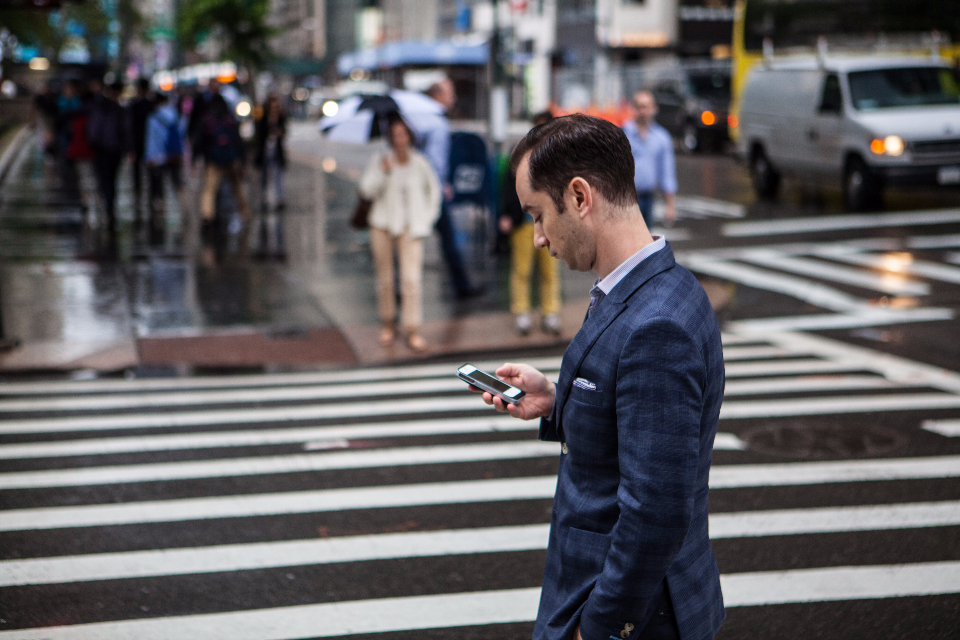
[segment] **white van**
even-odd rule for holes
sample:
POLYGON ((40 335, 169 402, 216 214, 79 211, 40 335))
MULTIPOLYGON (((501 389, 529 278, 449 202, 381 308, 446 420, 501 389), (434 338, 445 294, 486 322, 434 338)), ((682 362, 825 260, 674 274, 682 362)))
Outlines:
POLYGON ((761 198, 774 198, 782 175, 809 181, 842 184, 846 206, 853 211, 881 206, 883 186, 893 184, 941 186, 960 185, 960 74, 937 58, 900 57, 896 58, 861 57, 857 58, 786 59, 757 66, 749 76, 741 101, 738 155, 749 162, 754 186, 761 198))

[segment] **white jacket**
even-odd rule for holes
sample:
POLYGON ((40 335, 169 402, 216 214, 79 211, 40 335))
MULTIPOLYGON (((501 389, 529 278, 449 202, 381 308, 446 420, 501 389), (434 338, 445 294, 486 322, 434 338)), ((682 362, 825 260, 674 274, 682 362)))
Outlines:
POLYGON ((409 149, 409 167, 415 184, 406 184, 410 207, 409 229, 406 227, 401 206, 401 186, 394 171, 387 173, 383 170, 383 157, 388 157, 393 168, 399 165, 392 151, 374 154, 360 181, 359 190, 361 195, 373 201, 369 216, 369 227, 385 230, 394 236, 401 236, 406 230, 414 237, 422 238, 432 235, 434 225, 439 216, 441 199, 440 186, 432 168, 426 158, 417 151, 409 149))

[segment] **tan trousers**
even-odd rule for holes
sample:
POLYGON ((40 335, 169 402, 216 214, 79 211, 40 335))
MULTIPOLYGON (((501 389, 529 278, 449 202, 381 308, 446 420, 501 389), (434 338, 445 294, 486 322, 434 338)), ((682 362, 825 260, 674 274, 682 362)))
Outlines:
POLYGON ((396 316, 396 298, 394 286, 394 254, 398 257, 400 275, 401 303, 400 324, 405 329, 418 329, 422 323, 423 238, 413 238, 407 233, 400 236, 392 236, 389 232, 371 227, 370 234, 371 248, 375 265, 377 300, 380 319, 385 323, 393 323, 396 316))
POLYGON ((511 313, 516 314, 529 313, 531 308, 530 278, 534 259, 538 264, 541 311, 543 315, 554 315, 560 313, 560 285, 558 261, 550 256, 549 250, 545 248, 537 249, 534 245, 534 224, 525 222, 513 230, 510 235, 511 253, 511 274, 510 278, 511 306, 511 313))
POLYGON ((230 184, 243 221, 245 230, 249 228, 250 213, 241 178, 242 165, 239 161, 232 165, 221 166, 210 163, 206 164, 205 178, 201 198, 201 214, 204 220, 212 220, 215 214, 215 199, 222 179, 226 177, 230 184))

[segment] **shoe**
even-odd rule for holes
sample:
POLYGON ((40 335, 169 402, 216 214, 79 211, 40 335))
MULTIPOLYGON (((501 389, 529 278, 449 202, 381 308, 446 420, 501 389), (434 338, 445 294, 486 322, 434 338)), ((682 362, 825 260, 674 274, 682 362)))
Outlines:
POLYGON ((386 347, 392 345, 394 341, 395 337, 395 331, 392 325, 384 325, 381 329, 379 338, 381 345, 386 347))
POLYGON ((424 352, 427 348, 427 344, 423 338, 419 334, 414 332, 409 335, 407 339, 408 348, 416 352, 424 352))
POLYGON ((557 314, 552 314, 544 317, 543 320, 543 330, 548 333, 558 336, 561 334, 561 325, 560 316, 557 314))
POLYGON ((525 336, 529 334, 532 326, 532 320, 530 314, 526 313, 516 314, 515 324, 517 331, 521 336, 525 336))

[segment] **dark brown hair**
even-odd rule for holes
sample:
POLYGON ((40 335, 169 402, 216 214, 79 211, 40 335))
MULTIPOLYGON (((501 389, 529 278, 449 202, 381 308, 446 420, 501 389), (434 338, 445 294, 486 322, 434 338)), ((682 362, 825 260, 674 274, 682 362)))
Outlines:
POLYGON ((637 203, 634 182, 634 160, 628 139, 621 129, 609 122, 580 114, 557 118, 533 128, 517 145, 511 155, 511 168, 515 174, 522 158, 529 153, 529 175, 531 188, 537 191, 545 191, 552 199, 559 213, 564 211, 563 194, 572 179, 579 176, 588 182, 597 193, 614 205, 627 206, 637 203))

